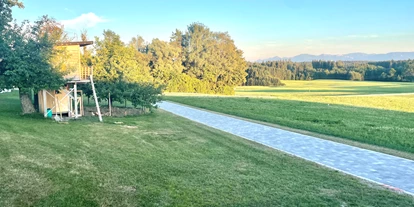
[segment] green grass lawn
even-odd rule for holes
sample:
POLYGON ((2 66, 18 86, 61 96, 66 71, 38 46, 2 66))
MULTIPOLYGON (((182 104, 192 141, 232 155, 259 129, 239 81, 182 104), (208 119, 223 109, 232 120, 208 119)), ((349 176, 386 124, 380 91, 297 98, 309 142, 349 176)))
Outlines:
POLYGON ((199 97, 169 96, 165 99, 177 102, 219 112, 251 119, 318 133, 335 136, 369 144, 393 149, 411 153, 414 153, 414 114, 410 113, 385 110, 346 106, 338 105, 286 100, 257 98, 217 97, 199 97))
POLYGON ((101 124, 93 117, 63 124, 56 123, 39 115, 21 116, 17 94, 0 94, 0 206, 412 206, 414 201, 413 197, 387 190, 381 187, 285 154, 258 144, 203 126, 162 111, 138 117, 114 118, 104 118, 105 122, 101 124), (123 125, 115 125, 114 121, 123 121, 123 125))
POLYGON ((406 82, 389 82, 367 81, 358 81, 336 80, 318 80, 308 81, 286 80, 282 80, 285 86, 281 87, 250 86, 236 87, 236 93, 240 95, 264 95, 264 96, 273 94, 294 93, 305 93, 309 95, 360 95, 379 94, 410 93, 414 93, 414 83, 406 82))
POLYGON ((282 81, 287 85, 282 87, 247 86, 239 87, 236 88, 236 96, 244 96, 270 98, 274 98, 286 100, 295 100, 321 103, 346 105, 393 110, 409 112, 414 112, 414 83, 396 82, 348 81, 338 80, 316 80, 312 81, 282 81))
MULTIPOLYGON (((331 104, 337 104, 362 107, 383 109, 407 112, 414 112, 414 83, 398 82, 385 82, 363 81, 328 80, 298 81, 284 80, 285 86, 279 87, 257 86, 242 86, 234 88, 236 92, 235 96, 244 97, 251 97, 275 99, 303 101, 331 104)), ((167 93, 168 96, 218 96, 212 95, 189 93, 167 93)))

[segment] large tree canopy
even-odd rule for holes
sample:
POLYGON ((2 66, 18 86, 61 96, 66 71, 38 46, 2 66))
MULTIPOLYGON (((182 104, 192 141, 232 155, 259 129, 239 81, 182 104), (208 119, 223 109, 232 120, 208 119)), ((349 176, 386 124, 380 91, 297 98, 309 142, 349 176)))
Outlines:
POLYGON ((52 65, 50 61, 54 51, 53 49, 54 41, 49 31, 44 29, 55 22, 51 19, 44 17, 33 24, 25 21, 22 24, 12 23, 11 6, 22 6, 18 1, 0 0, 0 7, 2 10, 0 13, 0 21, 1 23, 0 30, 1 35, 0 40, 0 54, 3 54, 0 58, 0 88, 10 88, 15 87, 19 88, 20 98, 22 105, 22 113, 31 113, 35 112, 33 104, 29 96, 29 92, 33 90, 36 91, 40 89, 57 89, 64 83, 61 75, 57 69, 52 65))
POLYGON ((151 69, 151 73, 155 80, 157 84, 167 85, 167 90, 171 91, 178 86, 177 80, 182 73, 184 68, 182 65, 181 52, 181 47, 158 39, 154 39, 150 45, 148 45, 148 52, 151 58, 149 64, 151 69))
MULTIPOLYGON (((16 1, 6 0, 0 0, 0 71, 4 69, 5 65, 5 61, 6 57, 10 54, 11 50, 9 43, 10 38, 12 38, 10 30, 11 28, 11 23, 13 19, 12 16, 12 12, 11 8, 14 6, 18 6, 23 9, 23 4, 20 3, 16 1)), ((2 86, 2 82, 0 82, 0 86, 2 86)))
POLYGON ((33 26, 26 22, 20 25, 14 24, 9 31, 9 37, 12 37, 8 40, 10 51, 2 62, 4 62, 4 66, 0 72, 2 83, 7 87, 16 87, 23 91, 32 89, 36 90, 45 89, 55 89, 62 85, 62 81, 61 74, 50 63, 50 58, 53 52, 53 43, 49 40, 48 35, 44 35, 40 34, 42 26, 47 19, 43 19, 36 22, 33 26))
POLYGON ((144 64, 139 55, 133 46, 134 45, 126 45, 120 40, 120 36, 114 32, 109 30, 105 30, 103 36, 104 34, 104 39, 95 38, 95 56, 93 57, 94 75, 97 81, 116 82, 116 81, 137 82, 144 82, 149 81, 153 78, 150 75, 147 63, 144 64))
MULTIPOLYGON (((103 34, 103 39, 96 37, 95 40, 94 55, 90 57, 92 61, 90 61, 94 68, 94 79, 96 80, 98 95, 101 97, 107 97, 111 100, 110 103, 117 101, 121 102, 131 98, 130 95, 132 90, 139 88, 145 83, 152 83, 153 79, 148 66, 149 59, 147 54, 140 52, 145 49, 142 44, 143 40, 138 46, 136 40, 127 45, 121 41, 120 36, 111 30, 105 30, 103 34)), ((84 57, 88 55, 88 53, 84 53, 84 57)))
POLYGON ((94 66, 94 74, 97 81, 111 82, 113 83, 122 81, 127 82, 148 82, 158 85, 166 86, 166 90, 170 91, 179 92, 220 93, 233 94, 235 86, 242 85, 245 81, 247 64, 243 57, 242 51, 237 48, 228 33, 218 32, 213 32, 201 23, 194 23, 188 26, 187 31, 183 32, 179 30, 174 31, 169 42, 155 39, 149 44, 140 36, 135 37, 127 44, 122 42, 120 36, 109 30, 104 31, 103 39, 96 38, 94 56, 91 58, 94 66))
MULTIPOLYGON (((192 77, 200 80, 208 85, 209 89, 217 93, 231 93, 234 86, 240 85, 245 82, 246 71, 247 64, 243 57, 243 52, 236 47, 233 41, 228 33, 216 32, 212 32, 209 28, 202 24, 198 23, 190 24, 182 38, 182 44, 185 57, 183 64, 185 67, 185 73, 192 77)), ((179 37, 175 37, 174 40, 179 41, 179 37)))

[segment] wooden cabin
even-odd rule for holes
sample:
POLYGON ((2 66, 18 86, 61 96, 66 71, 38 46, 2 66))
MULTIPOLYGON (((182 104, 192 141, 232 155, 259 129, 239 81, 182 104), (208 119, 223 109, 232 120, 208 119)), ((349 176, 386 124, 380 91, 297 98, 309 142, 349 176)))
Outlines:
POLYGON ((93 44, 93 41, 86 41, 84 42, 74 42, 60 43, 57 45, 58 49, 63 49, 65 53, 66 54, 62 56, 65 58, 64 62, 66 71, 61 71, 66 74, 64 76, 65 80, 80 81, 87 81, 89 80, 89 76, 91 73, 90 68, 86 66, 82 66, 81 63, 81 51, 80 53, 81 48, 89 45, 93 44))
MULTIPOLYGON (((65 54, 60 57, 61 70, 62 74, 65 74, 63 78, 67 81, 65 87, 58 90, 49 90, 45 89, 38 92, 39 112, 43 113, 46 118, 50 112, 55 116, 77 118, 84 115, 83 102, 83 95, 82 91, 77 89, 78 84, 83 84, 91 82, 95 100, 97 101, 95 90, 92 77, 92 68, 81 65, 81 48, 93 44, 93 41, 84 41, 82 42, 66 42, 57 44, 56 49, 61 51, 65 54)), ((98 114, 100 114, 99 106, 97 105, 98 114)))
POLYGON ((45 107, 47 111, 48 107, 52 112, 52 114, 69 114, 72 110, 73 112, 73 105, 71 101, 71 98, 68 96, 69 92, 67 89, 56 90, 43 90, 38 93, 39 106, 39 110, 43 113, 46 111, 44 111, 45 107), (45 97, 46 104, 44 104, 43 100, 45 97))

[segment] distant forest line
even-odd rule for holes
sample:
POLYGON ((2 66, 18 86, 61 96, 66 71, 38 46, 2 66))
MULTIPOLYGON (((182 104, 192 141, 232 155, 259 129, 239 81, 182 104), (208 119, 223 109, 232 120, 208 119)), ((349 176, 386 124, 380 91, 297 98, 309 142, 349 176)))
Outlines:
POLYGON ((243 85, 252 86, 277 86, 284 85, 281 80, 306 80, 329 79, 349 80, 360 81, 386 81, 409 82, 414 82, 414 60, 388 61, 369 62, 357 61, 353 62, 349 61, 323 61, 318 61, 306 62, 278 61, 270 61, 259 63, 256 62, 248 64, 246 83, 243 85))

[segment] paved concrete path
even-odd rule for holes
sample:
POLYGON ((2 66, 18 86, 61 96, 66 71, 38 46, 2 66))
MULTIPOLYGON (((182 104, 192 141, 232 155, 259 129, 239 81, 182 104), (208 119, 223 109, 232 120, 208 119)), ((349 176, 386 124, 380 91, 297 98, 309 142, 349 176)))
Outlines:
POLYGON ((302 158, 343 172, 361 178, 401 190, 409 194, 414 195, 414 161, 385 154, 317 138, 296 133, 268 126, 200 110, 169 102, 163 102, 159 104, 161 109, 197 122, 244 138, 273 148, 302 158))

